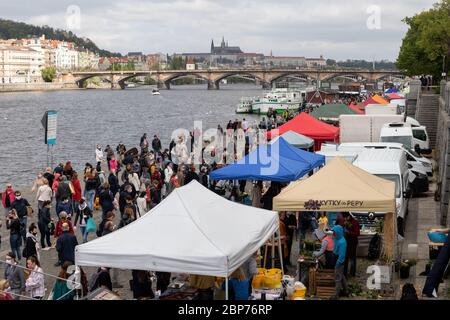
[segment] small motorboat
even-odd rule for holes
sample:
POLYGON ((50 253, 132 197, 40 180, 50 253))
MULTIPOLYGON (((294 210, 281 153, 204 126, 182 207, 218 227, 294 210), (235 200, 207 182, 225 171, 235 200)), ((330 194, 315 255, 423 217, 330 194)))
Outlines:
POLYGON ((152 95, 160 95, 160 93, 158 89, 153 89, 152 91, 152 95))

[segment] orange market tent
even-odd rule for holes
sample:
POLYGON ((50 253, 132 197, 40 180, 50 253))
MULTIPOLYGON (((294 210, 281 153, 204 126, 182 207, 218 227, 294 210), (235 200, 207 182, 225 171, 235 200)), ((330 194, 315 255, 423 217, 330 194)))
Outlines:
POLYGON ((371 98, 379 104, 386 105, 390 104, 389 103, 389 102, 385 100, 385 99, 378 95, 375 95, 371 98))
POLYGON ((389 256, 393 257, 396 231, 396 220, 393 216, 396 212, 395 191, 395 183, 375 176, 349 163, 340 157, 337 157, 308 179, 294 182, 284 188, 280 194, 273 199, 273 210, 280 211, 320 211, 343 212, 379 212, 386 213, 385 220, 384 239, 386 243, 385 248, 389 256))
POLYGON ((314 150, 320 150, 322 143, 327 141, 330 142, 339 142, 339 128, 325 123, 305 113, 301 113, 292 120, 277 128, 267 133, 268 138, 271 139, 288 131, 292 131, 305 136, 309 137, 315 141, 314 150))

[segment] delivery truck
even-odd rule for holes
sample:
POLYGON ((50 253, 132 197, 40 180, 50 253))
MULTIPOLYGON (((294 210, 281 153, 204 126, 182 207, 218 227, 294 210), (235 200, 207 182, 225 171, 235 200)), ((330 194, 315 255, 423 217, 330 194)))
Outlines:
POLYGON ((368 115, 397 115, 401 114, 400 110, 398 106, 393 104, 386 105, 374 104, 370 104, 365 107, 365 114, 368 115))
POLYGON ((387 123, 398 122, 404 121, 404 116, 400 115, 341 115, 339 119, 340 129, 340 143, 361 142, 380 142, 380 135, 382 127, 387 123))

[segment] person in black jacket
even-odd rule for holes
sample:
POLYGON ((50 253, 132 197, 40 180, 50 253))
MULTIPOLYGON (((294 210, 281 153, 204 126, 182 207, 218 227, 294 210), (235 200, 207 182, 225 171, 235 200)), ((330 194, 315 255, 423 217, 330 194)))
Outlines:
POLYGON ((19 261, 21 258, 21 252, 20 248, 22 243, 21 239, 20 230, 20 221, 15 210, 13 208, 9 213, 6 222, 6 226, 10 231, 10 241, 11 251, 15 254, 19 261))
POLYGON ((158 135, 154 135, 154 137, 152 141, 152 147, 156 155, 157 154, 161 151, 162 148, 160 139, 156 136, 158 135))
POLYGON ((46 170, 46 171, 43 175, 43 177, 47 179, 49 184, 47 184, 51 187, 52 187, 54 179, 55 178, 53 174, 52 175, 52 170, 49 166, 46 170))
POLYGON ((200 180, 199 176, 196 172, 195 166, 191 164, 189 172, 186 175, 185 181, 185 185, 190 183, 190 182, 194 180, 198 181, 200 180))
POLYGON ((72 193, 66 176, 60 176, 59 179, 60 179, 60 183, 58 186, 55 197, 57 203, 61 202, 64 199, 71 199, 72 197, 72 193))
POLYGON ((133 185, 129 183, 125 183, 127 184, 122 185, 122 191, 120 192, 119 201, 119 209, 122 216, 126 205, 126 201, 127 197, 130 197, 131 199, 135 199, 136 195, 136 191, 133 185))
POLYGON ((132 270, 132 284, 133 298, 136 299, 148 298, 152 299, 154 298, 154 294, 152 290, 152 283, 150 279, 150 275, 148 271, 136 270, 132 270))
POLYGON ((75 248, 78 244, 76 236, 70 233, 69 232, 69 223, 63 223, 62 227, 63 231, 62 235, 58 238, 56 246, 61 264, 64 264, 64 262, 70 262, 74 265, 75 259, 75 248))
POLYGON ((15 209, 17 213, 18 219, 19 217, 21 227, 20 229, 20 233, 22 237, 24 242, 25 242, 26 238, 27 216, 27 207, 31 205, 29 203, 24 197, 23 199, 20 191, 15 191, 15 200, 12 204, 11 209, 15 209))
POLYGON ((87 172, 89 173, 86 173, 85 183, 84 196, 86 199, 87 205, 90 209, 92 212, 94 209, 95 192, 97 187, 97 182, 95 179, 95 175, 91 172, 87 172))
POLYGON ((271 185, 264 195, 262 196, 260 201, 263 205, 263 208, 267 210, 272 210, 273 206, 273 198, 279 194, 281 190, 280 185, 280 184, 276 182, 272 182, 271 185))
POLYGON ((51 216, 50 212, 51 206, 51 201, 44 201, 42 211, 41 209, 38 215, 38 227, 41 235, 40 240, 41 247, 44 251, 46 247, 44 240, 47 242, 47 247, 49 250, 51 246, 50 235, 49 223, 51 222, 51 216))
POLYGON ((116 195, 119 191, 119 181, 115 171, 111 171, 108 177, 108 182, 110 186, 110 190, 114 197, 116 196, 116 195))
POLYGON ((33 255, 39 258, 38 251, 39 245, 37 239, 38 228, 37 227, 34 222, 28 227, 28 232, 26 236, 26 242, 25 247, 23 251, 23 256, 27 259, 33 255))
POLYGON ((108 182, 105 182, 102 189, 99 194, 99 202, 102 208, 102 219, 106 218, 106 213, 110 211, 114 210, 114 206, 113 201, 114 201, 114 197, 111 191, 110 190, 110 186, 108 182))
POLYGON ((93 218, 93 216, 92 212, 87 205, 87 204, 84 198, 83 197, 80 201, 79 207, 80 219, 80 230, 82 234, 83 239, 83 243, 86 243, 88 240, 87 223, 89 218, 93 218))

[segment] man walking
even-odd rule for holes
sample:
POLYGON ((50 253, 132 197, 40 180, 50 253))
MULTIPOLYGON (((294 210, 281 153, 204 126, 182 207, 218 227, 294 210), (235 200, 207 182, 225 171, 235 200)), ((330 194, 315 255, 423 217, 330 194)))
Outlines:
POLYGON ((56 247, 61 265, 66 261, 71 262, 73 265, 75 261, 75 248, 78 244, 77 239, 75 235, 69 232, 69 223, 63 223, 62 226, 63 234, 58 238, 57 242, 56 247))
POLYGON ((158 135, 154 135, 154 137, 152 141, 152 147, 155 153, 155 155, 160 153, 160 152, 162 148, 160 139, 156 136, 158 135))
POLYGON ((345 224, 345 237, 347 244, 347 250, 344 269, 344 274, 347 278, 348 270, 348 265, 350 262, 350 276, 355 278, 356 274, 356 269, 358 238, 360 234, 360 230, 359 223, 350 213, 346 212, 343 214, 345 221, 344 226, 345 224))
POLYGON ((344 265, 346 254, 347 249, 347 245, 346 241, 344 237, 344 230, 339 224, 333 228, 334 238, 334 247, 333 251, 335 258, 336 262, 335 267, 335 295, 330 299, 338 299, 343 294, 347 294, 348 289, 347 285, 347 281, 344 274, 344 265))
POLYGON ((31 206, 28 201, 24 198, 23 199, 20 191, 15 191, 15 199, 13 203, 12 204, 11 208, 16 210, 18 218, 19 218, 20 222, 20 233, 24 242, 26 241, 27 215, 28 211, 28 207, 32 207, 31 206))

